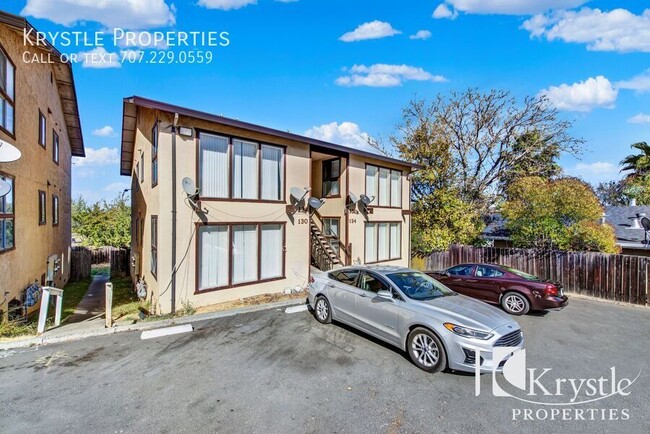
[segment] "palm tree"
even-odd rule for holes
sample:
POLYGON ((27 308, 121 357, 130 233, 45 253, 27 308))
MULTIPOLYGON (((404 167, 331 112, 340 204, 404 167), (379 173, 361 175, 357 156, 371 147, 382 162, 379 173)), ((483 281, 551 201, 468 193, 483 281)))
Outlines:
POLYGON ((623 159, 620 163, 623 166, 621 171, 627 171, 629 170, 634 171, 627 176, 630 177, 643 176, 650 173, 650 146, 645 142, 638 142, 631 145, 631 148, 641 151, 639 154, 635 154, 629 155, 623 159))

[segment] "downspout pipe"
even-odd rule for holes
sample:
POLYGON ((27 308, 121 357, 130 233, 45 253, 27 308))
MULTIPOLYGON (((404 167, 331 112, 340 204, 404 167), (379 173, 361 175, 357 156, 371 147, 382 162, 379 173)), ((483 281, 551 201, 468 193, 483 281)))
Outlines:
POLYGON ((175 112, 174 117, 174 121, 171 129, 172 137, 171 151, 172 157, 172 171, 171 169, 172 185, 171 191, 172 199, 172 228, 171 255, 172 259, 171 266, 172 273, 171 278, 171 313, 175 315, 176 309, 176 258, 177 236, 177 216, 176 171, 176 134, 179 115, 175 112))

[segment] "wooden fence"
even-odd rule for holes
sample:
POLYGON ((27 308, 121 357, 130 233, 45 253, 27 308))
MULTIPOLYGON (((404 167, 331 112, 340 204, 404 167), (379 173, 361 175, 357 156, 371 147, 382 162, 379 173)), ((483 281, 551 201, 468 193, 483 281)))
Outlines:
POLYGON ((442 270, 455 265, 468 262, 491 263, 509 266, 537 276, 541 278, 562 282, 566 291, 590 296, 640 305, 647 305, 650 274, 650 257, 582 252, 565 252, 561 251, 545 252, 524 249, 504 248, 487 248, 455 245, 445 252, 435 252, 425 259, 425 270, 442 270))
POLYGON ((99 248, 79 247, 73 247, 71 258, 71 280, 76 281, 88 278, 91 274, 92 265, 99 264, 110 264, 111 271, 111 275, 116 276, 123 276, 128 274, 130 270, 130 249, 126 248, 104 247, 99 248))

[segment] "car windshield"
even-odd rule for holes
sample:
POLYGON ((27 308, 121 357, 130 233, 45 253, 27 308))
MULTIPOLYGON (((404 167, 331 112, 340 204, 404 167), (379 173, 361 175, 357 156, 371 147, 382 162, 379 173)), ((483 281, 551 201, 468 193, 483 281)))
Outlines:
POLYGON ((388 278, 408 297, 415 300, 429 300, 445 296, 456 295, 456 293, 444 285, 424 273, 412 271, 406 271, 387 275, 388 278))
POLYGON ((541 280, 539 278, 535 276, 516 269, 508 267, 503 267, 503 268, 512 273, 527 280, 533 281, 537 281, 541 280))

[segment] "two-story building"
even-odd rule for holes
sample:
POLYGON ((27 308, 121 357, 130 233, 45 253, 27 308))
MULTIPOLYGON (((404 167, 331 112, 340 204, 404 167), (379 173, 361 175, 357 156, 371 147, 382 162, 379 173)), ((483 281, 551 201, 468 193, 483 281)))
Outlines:
POLYGON ((323 269, 357 263, 381 263, 408 266, 410 261, 410 174, 415 166, 403 161, 241 121, 134 96, 124 100, 121 157, 121 175, 132 177, 132 228, 133 280, 144 278, 157 313, 171 312, 185 301, 201 306, 269 293, 277 293, 307 285, 312 267, 323 269))
POLYGON ((67 282, 70 271, 71 237, 71 157, 85 155, 72 69, 70 63, 62 63, 60 55, 51 45, 25 43, 23 36, 33 28, 24 18, 0 11, 0 140, 17 147, 22 155, 17 161, 0 163, 0 179, 11 185, 11 191, 0 198, 0 311, 5 319, 10 307, 19 307, 24 301, 25 289, 35 282, 62 287, 67 282))

